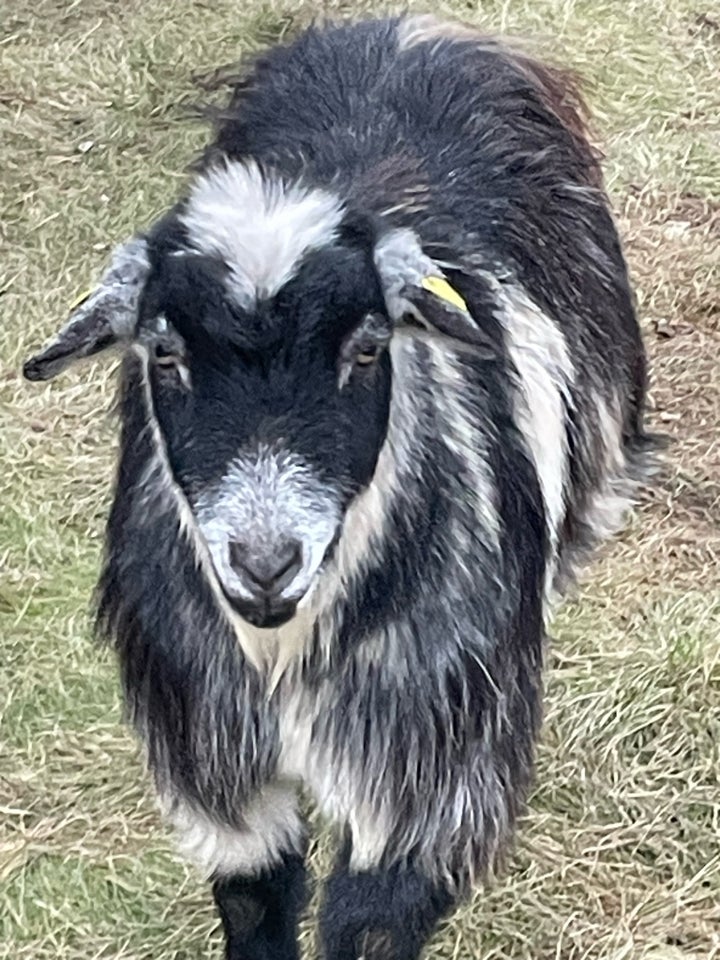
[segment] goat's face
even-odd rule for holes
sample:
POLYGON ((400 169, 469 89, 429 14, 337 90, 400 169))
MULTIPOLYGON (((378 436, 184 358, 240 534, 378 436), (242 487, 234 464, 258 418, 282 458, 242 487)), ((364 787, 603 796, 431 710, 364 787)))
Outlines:
POLYGON ((372 478, 388 419, 391 373, 387 348, 392 329, 372 261, 360 250, 337 246, 314 253, 274 297, 242 308, 233 300, 225 269, 216 261, 191 254, 166 256, 153 265, 141 304, 137 337, 147 352, 152 405, 175 480, 187 498, 225 594, 241 614, 256 626, 274 626, 290 618, 333 550, 347 506, 372 478))
POLYGON ((74 359, 93 354, 114 343, 133 346, 142 358, 144 373, 143 403, 157 442, 157 455, 172 475, 173 486, 193 513, 195 531, 209 552, 217 580, 230 602, 250 623, 270 627, 289 619, 320 573, 342 529, 344 516, 353 499, 370 483, 387 429, 391 390, 391 362, 387 349, 393 326, 411 315, 429 330, 467 343, 473 351, 484 349, 477 326, 411 230, 389 230, 369 221, 347 219, 341 202, 330 193, 286 185, 251 165, 229 164, 212 170, 197 182, 189 201, 155 226, 149 237, 137 236, 119 247, 99 287, 77 307, 60 333, 23 368, 28 379, 51 379, 74 359))

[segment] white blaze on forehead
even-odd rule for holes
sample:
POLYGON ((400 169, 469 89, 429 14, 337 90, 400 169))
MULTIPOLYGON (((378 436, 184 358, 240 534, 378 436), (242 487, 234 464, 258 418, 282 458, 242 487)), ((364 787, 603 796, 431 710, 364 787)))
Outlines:
POLYGON ((203 173, 192 188, 186 209, 179 218, 187 230, 191 247, 199 253, 221 257, 229 268, 233 292, 241 304, 250 305, 258 298, 270 297, 293 277, 302 258, 309 252, 332 243, 344 212, 338 196, 326 191, 283 182, 276 174, 262 172, 254 161, 245 163, 227 162, 203 173))

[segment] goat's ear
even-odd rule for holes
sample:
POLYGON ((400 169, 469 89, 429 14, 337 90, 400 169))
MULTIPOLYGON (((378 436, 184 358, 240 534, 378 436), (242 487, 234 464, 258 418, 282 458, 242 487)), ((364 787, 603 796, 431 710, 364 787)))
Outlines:
POLYGON ((97 287, 74 308, 67 322, 45 347, 26 361, 22 371, 26 378, 34 381, 51 379, 77 359, 95 354, 115 344, 132 339, 137 322, 139 302, 149 271, 149 263, 146 238, 137 235, 114 250, 111 263, 97 287))
POLYGON ((446 279, 440 266, 424 252, 417 236, 412 230, 402 228, 392 230, 380 237, 375 247, 374 260, 380 277, 389 314, 397 325, 411 319, 430 330, 480 351, 494 354, 493 346, 474 320, 463 298, 446 279))

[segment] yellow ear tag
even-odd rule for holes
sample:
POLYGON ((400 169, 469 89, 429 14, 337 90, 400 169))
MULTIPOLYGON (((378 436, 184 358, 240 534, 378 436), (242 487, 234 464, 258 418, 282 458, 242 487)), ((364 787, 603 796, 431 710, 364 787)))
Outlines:
POLYGON ((71 303, 69 308, 71 312, 81 305, 93 292, 93 288, 90 288, 81 294, 71 303))
POLYGON ((444 278, 437 276, 427 276, 422 279, 421 283, 422 287, 441 299, 449 303, 458 309, 467 312, 467 306, 464 300, 459 294, 444 278))

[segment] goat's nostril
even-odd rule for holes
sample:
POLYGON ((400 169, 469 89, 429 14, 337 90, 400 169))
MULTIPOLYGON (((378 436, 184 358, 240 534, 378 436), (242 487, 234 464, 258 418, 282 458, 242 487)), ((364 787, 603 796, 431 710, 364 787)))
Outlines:
POLYGON ((302 544, 296 540, 289 540, 274 546, 264 545, 253 548, 247 544, 239 541, 229 542, 229 560, 232 568, 254 595, 260 593, 270 596, 280 594, 284 588, 290 584, 302 567, 302 544))
POLYGON ((238 541, 230 541, 228 546, 230 566, 237 572, 241 571, 244 567, 245 559, 248 554, 248 548, 245 543, 238 541))
POLYGON ((281 549, 276 552, 275 557, 276 570, 275 573, 275 579, 288 575, 295 576, 302 566, 302 546, 300 542, 296 540, 290 540, 283 544, 281 549))

